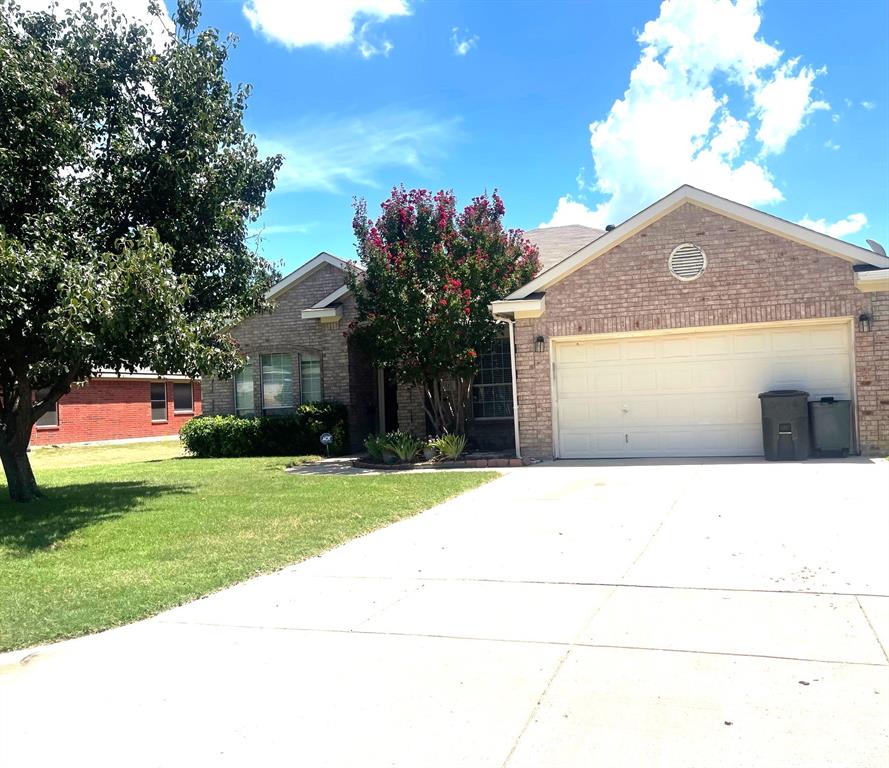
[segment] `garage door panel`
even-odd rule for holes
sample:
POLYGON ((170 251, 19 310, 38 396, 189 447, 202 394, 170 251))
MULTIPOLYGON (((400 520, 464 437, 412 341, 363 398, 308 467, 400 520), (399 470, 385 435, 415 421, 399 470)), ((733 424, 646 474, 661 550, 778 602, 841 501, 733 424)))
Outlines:
POLYGON ((762 455, 759 391, 781 388, 805 389, 815 398, 828 395, 851 399, 851 343, 848 323, 832 325, 690 333, 647 338, 617 339, 556 346, 556 388, 559 455, 566 458, 602 457, 762 455))

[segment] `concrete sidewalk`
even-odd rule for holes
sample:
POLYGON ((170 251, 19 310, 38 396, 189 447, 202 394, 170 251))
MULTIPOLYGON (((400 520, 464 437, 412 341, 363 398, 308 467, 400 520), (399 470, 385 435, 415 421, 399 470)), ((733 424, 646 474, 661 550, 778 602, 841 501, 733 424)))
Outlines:
POLYGON ((487 486, 289 569, 262 577, 138 624, 28 653, 0 655, 0 759, 7 765, 174 766, 554 766, 886 766, 889 756, 889 462, 852 460, 795 464, 755 462, 550 464, 511 471, 487 486))

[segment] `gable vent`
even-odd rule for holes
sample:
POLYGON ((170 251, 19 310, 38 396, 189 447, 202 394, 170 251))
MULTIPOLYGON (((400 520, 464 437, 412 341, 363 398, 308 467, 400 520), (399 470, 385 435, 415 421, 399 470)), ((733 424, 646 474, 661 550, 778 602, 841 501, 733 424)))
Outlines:
POLYGON ((690 281, 699 277, 706 268, 706 257, 703 251, 697 246, 690 243, 685 243, 675 248, 670 255, 668 265, 671 274, 679 280, 690 281))

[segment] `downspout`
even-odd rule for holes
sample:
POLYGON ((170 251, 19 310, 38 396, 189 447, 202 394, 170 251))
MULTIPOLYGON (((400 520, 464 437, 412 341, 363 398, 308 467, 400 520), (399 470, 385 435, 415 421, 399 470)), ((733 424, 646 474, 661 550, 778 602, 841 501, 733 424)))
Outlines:
POLYGON ((515 354, 515 335, 514 330, 515 320, 508 317, 492 313, 496 322, 508 324, 509 337, 513 407, 514 434, 515 454, 516 458, 521 458, 519 419, 518 411, 517 390, 516 359, 515 354))

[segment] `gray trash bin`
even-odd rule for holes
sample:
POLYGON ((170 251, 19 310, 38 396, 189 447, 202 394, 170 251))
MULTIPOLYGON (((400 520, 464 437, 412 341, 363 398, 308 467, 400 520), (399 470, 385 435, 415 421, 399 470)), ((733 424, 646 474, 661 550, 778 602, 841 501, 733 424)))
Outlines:
POLYGON ((810 427, 812 438, 812 451, 815 456, 831 455, 844 457, 849 454, 851 446, 851 400, 837 400, 831 397, 823 397, 818 401, 809 402, 810 427))
POLYGON ((809 457, 810 443, 808 401, 809 393, 797 390, 776 390, 758 394, 761 401, 764 456, 768 460, 803 460, 809 457))

